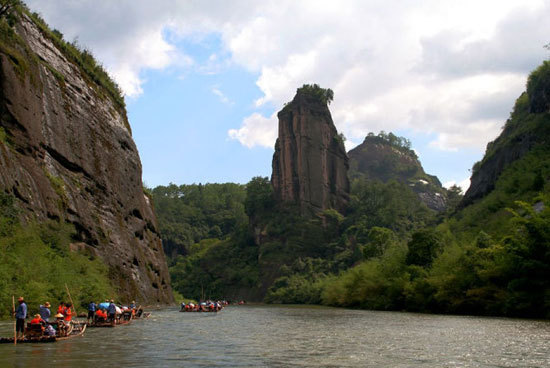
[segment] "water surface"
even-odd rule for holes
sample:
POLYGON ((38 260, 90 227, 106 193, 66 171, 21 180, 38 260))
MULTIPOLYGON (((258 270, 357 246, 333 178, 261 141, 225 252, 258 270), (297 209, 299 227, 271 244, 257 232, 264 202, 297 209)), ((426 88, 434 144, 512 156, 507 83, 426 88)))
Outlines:
MULTIPOLYGON (((224 366, 247 367, 550 367, 550 322, 496 318, 430 315, 408 313, 363 311, 331 308, 292 306, 231 306, 218 313, 179 313, 177 309, 154 310, 151 318, 115 328, 88 329, 84 336, 51 344, 0 345, 0 367, 75 367, 82 368, 107 366, 112 367, 201 367, 224 366)), ((3 321, 0 325, 0 335, 8 337, 13 330, 12 324, 3 321)))

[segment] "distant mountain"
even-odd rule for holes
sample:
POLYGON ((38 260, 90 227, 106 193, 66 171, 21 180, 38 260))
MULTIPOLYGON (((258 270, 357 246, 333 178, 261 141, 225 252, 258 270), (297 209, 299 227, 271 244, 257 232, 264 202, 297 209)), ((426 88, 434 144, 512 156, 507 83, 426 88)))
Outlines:
POLYGON ((349 176, 351 180, 358 178, 369 180, 387 182, 391 180, 407 184, 429 208, 438 211, 445 211, 447 199, 446 191, 437 177, 426 174, 416 154, 410 147, 410 143, 406 138, 398 137, 391 133, 387 134, 382 131, 379 135, 370 132, 361 144, 348 152, 350 163, 349 176))

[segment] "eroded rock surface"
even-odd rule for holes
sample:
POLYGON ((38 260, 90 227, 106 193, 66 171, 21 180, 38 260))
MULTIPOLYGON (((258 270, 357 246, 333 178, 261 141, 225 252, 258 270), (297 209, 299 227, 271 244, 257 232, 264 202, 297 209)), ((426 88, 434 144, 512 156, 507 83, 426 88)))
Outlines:
POLYGON ((28 17, 24 16, 15 28, 27 46, 13 45, 29 64, 24 74, 18 73, 17 62, 7 53, 0 50, 0 117, 6 140, 0 142, 0 189, 16 195, 26 218, 40 220, 53 219, 70 222, 77 228, 78 236, 72 251, 85 249, 102 258, 109 267, 111 277, 119 288, 121 296, 138 299, 142 303, 167 303, 173 301, 168 271, 151 203, 143 190, 141 178, 142 169, 138 153, 132 137, 124 108, 116 105, 102 88, 96 84, 61 52, 36 26, 28 17))
POLYGON ((278 114, 279 122, 279 133, 275 148, 272 165, 273 170, 271 179, 274 190, 275 197, 278 201, 297 205, 303 215, 312 215, 329 208, 335 209, 344 213, 349 199, 348 160, 343 143, 335 127, 327 104, 315 97, 299 91, 291 102, 284 107, 278 114))

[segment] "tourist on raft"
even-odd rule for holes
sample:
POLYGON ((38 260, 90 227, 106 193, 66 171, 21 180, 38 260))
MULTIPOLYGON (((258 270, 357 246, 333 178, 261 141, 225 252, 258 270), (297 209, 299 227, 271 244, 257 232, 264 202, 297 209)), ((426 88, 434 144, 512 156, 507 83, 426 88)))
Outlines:
POLYGON ((49 319, 51 315, 51 312, 49 308, 51 307, 50 303, 48 302, 47 301, 44 305, 40 305, 39 310, 40 315, 42 319, 46 322, 49 322, 49 319))
POLYGON ((71 303, 67 303, 63 313, 65 322, 66 321, 69 322, 72 320, 72 311, 71 309, 72 305, 71 303))
POLYGON ((36 314, 32 320, 30 322, 31 325, 42 325, 42 326, 46 325, 46 321, 43 319, 42 318, 40 314, 36 314))
POLYGON ((45 335, 48 336, 54 336, 56 335, 56 331, 55 330, 51 324, 48 324, 45 329, 44 332, 45 335))
POLYGON ((65 309, 65 305, 64 302, 60 302, 60 304, 57 310, 57 314, 63 314, 65 309))
POLYGON ((44 335, 49 336, 55 336, 55 329, 52 325, 48 324, 44 330, 44 335))
POLYGON ((25 324, 25 320, 27 316, 27 306, 25 302, 23 297, 19 297, 18 300, 19 305, 15 313, 16 323, 16 332, 19 338, 24 336, 25 324))
POLYGON ((107 320, 108 316, 105 310, 101 309, 98 309, 95 313, 95 322, 104 322, 107 320))
POLYGON ((62 313, 59 313, 55 315, 57 326, 57 331, 59 336, 66 336, 68 328, 68 323, 64 321, 65 317, 62 313))
POLYGON ((116 306, 113 299, 111 299, 110 302, 107 312, 108 312, 108 320, 114 322, 116 319, 116 306))
POLYGON ((96 310, 96 304, 92 301, 91 301, 88 306, 88 311, 87 320, 93 320, 96 310))

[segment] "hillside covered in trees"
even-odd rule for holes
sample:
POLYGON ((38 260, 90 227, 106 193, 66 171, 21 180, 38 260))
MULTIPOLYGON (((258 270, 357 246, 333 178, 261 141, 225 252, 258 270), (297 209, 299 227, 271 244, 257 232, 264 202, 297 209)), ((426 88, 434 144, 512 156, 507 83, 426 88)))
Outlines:
POLYGON ((404 163, 417 161, 408 139, 385 133, 368 135, 365 140, 393 148, 394 159, 386 152, 384 158, 396 162, 377 177, 373 164, 360 172, 361 163, 351 161, 351 183, 347 210, 342 213, 330 208, 305 217, 295 205, 276 201, 269 178, 255 177, 228 198, 226 189, 234 184, 206 184, 218 204, 188 200, 170 199, 161 187, 152 190, 162 228, 166 229, 166 209, 179 214, 188 235, 176 239, 182 243, 182 255, 171 259, 171 274, 175 289, 187 298, 199 298, 203 295, 219 298, 244 298, 271 303, 302 303, 385 310, 404 310, 426 312, 537 317, 550 318, 550 197, 548 181, 550 177, 550 106, 547 98, 550 84, 550 64, 546 62, 529 76, 526 92, 519 97, 501 135, 487 146, 485 158, 473 168, 472 186, 463 198, 460 188, 442 189, 439 181, 404 163), (409 181, 424 180, 447 199, 444 211, 429 209, 409 181), (212 207, 217 209, 221 215, 218 219, 211 216, 212 207))

